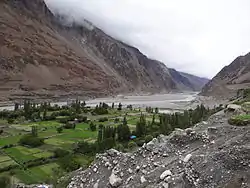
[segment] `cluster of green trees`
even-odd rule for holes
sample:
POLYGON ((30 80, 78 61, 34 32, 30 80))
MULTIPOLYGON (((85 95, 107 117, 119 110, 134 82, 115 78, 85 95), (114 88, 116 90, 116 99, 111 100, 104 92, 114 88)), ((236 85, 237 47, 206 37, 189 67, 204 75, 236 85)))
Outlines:
POLYGON ((104 115, 109 113, 108 110, 109 107, 108 104, 104 103, 99 103, 101 104, 97 105, 96 106, 92 113, 94 115, 104 115))
MULTIPOLYGON (((103 102, 103 103, 98 104, 100 105, 96 105, 96 106, 92 113, 94 115, 102 115, 110 113, 108 111, 108 109, 113 109, 115 108, 115 104, 113 102, 111 106, 111 107, 107 104, 103 102)), ((118 106, 117 110, 121 111, 122 109, 122 103, 119 103, 118 106)), ((132 105, 128 107, 131 108, 132 108, 132 106, 132 105)))
POLYGON ((158 114, 159 113, 159 109, 158 108, 146 107, 146 112, 149 113, 154 113, 158 114))
POLYGON ((147 131, 146 128, 147 124, 146 122, 146 118, 144 114, 141 114, 140 119, 136 124, 136 135, 137 137, 141 137, 145 135, 146 135, 147 131))
POLYGON ((0 187, 3 188, 11 188, 12 184, 11 186, 11 181, 10 177, 9 177, 5 175, 6 176, 0 176, 0 187))
POLYGON ((132 111, 133 110, 133 106, 131 105, 127 105, 127 109, 130 109, 132 111))
POLYGON ((97 129, 96 123, 95 125, 92 121, 91 121, 89 125, 89 129, 92 131, 96 131, 97 129))
POLYGON ((99 124, 98 131, 97 143, 98 145, 98 151, 104 151, 104 150, 112 148, 115 144, 116 132, 116 128, 113 126, 104 126, 101 124, 100 126, 99 124))
POLYGON ((205 108, 205 106, 201 104, 202 105, 198 105, 195 109, 186 110, 182 113, 178 112, 171 114, 160 114, 159 116, 160 122, 155 122, 155 116, 156 114, 153 115, 152 120, 151 122, 146 122, 146 117, 142 114, 138 123, 137 121, 136 130, 136 134, 138 137, 142 137, 146 135, 152 135, 156 136, 160 134, 164 134, 166 135, 172 132, 175 128, 179 128, 184 129, 190 127, 203 120, 205 120, 211 115, 222 109, 222 107, 219 107, 212 109, 205 108))
POLYGON ((14 110, 15 111, 11 111, 5 110, 0 112, 0 118, 3 119, 7 119, 10 124, 13 123, 17 119, 23 117, 27 120, 36 121, 42 121, 55 120, 57 116, 74 116, 83 112, 88 112, 92 110, 87 108, 86 107, 86 103, 81 101, 77 100, 70 105, 72 106, 63 106, 61 107, 57 105, 53 105, 53 106, 49 103, 45 102, 40 104, 34 103, 29 100, 25 100, 23 104, 21 106, 19 103, 15 103, 14 110), (54 112, 49 114, 48 116, 48 112, 54 112))
POLYGON ((19 141, 19 144, 26 146, 34 147, 38 147, 44 144, 44 140, 43 138, 39 138, 38 135, 38 131, 37 126, 32 126, 32 130, 30 134, 27 134, 22 136, 19 141))
POLYGON ((104 122, 108 121, 108 118, 106 117, 101 117, 103 118, 99 118, 98 121, 100 122, 104 122))
POLYGON ((121 111, 122 109, 122 103, 119 103, 118 106, 118 110, 121 111))
POLYGON ((129 127, 127 123, 127 120, 126 115, 123 120, 122 124, 119 124, 117 128, 117 140, 120 142, 125 142, 129 141, 131 134, 130 128, 129 127))

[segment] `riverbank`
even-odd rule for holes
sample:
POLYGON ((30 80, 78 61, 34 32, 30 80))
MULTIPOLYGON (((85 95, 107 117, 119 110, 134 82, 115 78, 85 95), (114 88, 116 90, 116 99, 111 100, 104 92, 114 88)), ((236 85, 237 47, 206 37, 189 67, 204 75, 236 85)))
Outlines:
MULTIPOLYGON (((187 92, 185 93, 172 93, 164 94, 142 95, 119 95, 115 97, 108 97, 98 98, 86 100, 87 106, 93 107, 97 105, 101 102, 105 102, 109 105, 115 104, 122 103, 123 106, 131 105, 136 108, 144 108, 150 106, 154 108, 158 108, 162 111, 166 111, 173 110, 179 111, 187 109, 194 108, 199 104, 203 104, 208 107, 212 108, 221 104, 224 104, 228 101, 224 100, 219 100, 212 97, 200 96, 199 97, 198 93, 187 92)), ((0 102, 0 110, 14 110, 14 103, 8 102, 0 102)), ((71 99, 63 100, 59 101, 46 100, 51 102, 52 105, 57 105, 61 106, 66 105, 75 99, 71 99)), ((39 103, 43 101, 35 101, 39 103)))
MULTIPOLYGON (((104 102, 110 105, 113 103, 117 104, 121 102, 123 106, 132 105, 137 108, 144 108, 148 106, 150 106, 156 108, 156 107, 162 109, 181 109, 186 105, 196 98, 197 94, 198 93, 170 93, 169 94, 165 94, 143 95, 119 95, 115 97, 107 97, 85 100, 87 105, 93 107, 100 103, 100 102, 104 102)), ((14 109, 14 103, 8 102, 3 102, 1 103, 0 104, 0 110, 10 110, 14 109)), ((47 100, 50 101, 52 105, 55 104, 60 105, 58 106, 66 105, 74 100, 75 99, 69 99, 60 101, 55 101, 47 100)), ((41 101, 36 101, 39 102, 43 102, 41 101)))

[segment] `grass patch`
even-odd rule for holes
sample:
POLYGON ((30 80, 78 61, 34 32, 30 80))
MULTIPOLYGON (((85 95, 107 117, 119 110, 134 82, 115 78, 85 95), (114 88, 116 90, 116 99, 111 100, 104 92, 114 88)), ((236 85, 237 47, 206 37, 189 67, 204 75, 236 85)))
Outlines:
POLYGON ((139 118, 137 117, 131 117, 133 118, 129 118, 127 121, 128 124, 132 125, 136 125, 136 124, 139 120, 139 118))
POLYGON ((20 163, 29 162, 27 161, 33 160, 39 158, 46 158, 54 155, 53 154, 53 153, 41 150, 37 148, 28 148, 21 146, 16 146, 18 147, 9 148, 5 149, 5 152, 12 157, 17 161, 20 163))
POLYGON ((69 140, 76 141, 85 139, 90 138, 96 138, 97 136, 97 131, 92 132, 94 131, 87 130, 88 125, 80 124, 77 125, 75 130, 73 129, 64 129, 63 132, 64 134, 57 136, 55 137, 58 138, 59 138, 63 140, 69 140))
POLYGON ((250 122, 250 114, 243 114, 245 115, 241 114, 243 115, 239 115, 231 117, 228 121, 229 124, 239 126, 245 126, 249 124, 250 122))
POLYGON ((53 137, 53 138, 46 139, 45 142, 46 144, 51 145, 55 147, 55 146, 58 147, 68 149, 72 149, 72 143, 73 145, 74 141, 67 141, 62 139, 56 138, 53 137))
POLYGON ((33 154, 34 157, 39 158, 46 158, 50 157, 54 155, 52 152, 42 151, 44 152, 33 154))
POLYGON ((81 165, 82 166, 87 168, 94 160, 95 157, 93 156, 88 156, 79 154, 75 156, 76 159, 81 165))
POLYGON ((246 114, 242 115, 235 116, 232 118, 243 120, 250 120, 250 114, 246 114))
POLYGON ((0 163, 0 168, 4 168, 12 165, 16 165, 17 163, 15 161, 11 160, 3 162, 0 163))
POLYGON ((15 135, 17 136, 13 136, 5 137, 0 139, 0 147, 3 146, 13 144, 17 144, 21 137, 21 135, 15 135))
POLYGON ((32 172, 26 170, 18 169, 19 170, 15 170, 15 178, 16 178, 22 182, 26 184, 34 184, 40 182, 42 181, 38 178, 40 177, 34 176, 34 174, 32 174, 32 172))
POLYGON ((26 170, 15 170, 15 177, 25 184, 29 184, 42 183, 46 182, 53 178, 53 168, 59 168, 59 165, 56 163, 49 163, 49 164, 33 167, 26 170))
POLYGON ((23 155, 28 155, 40 152, 41 152, 43 151, 37 148, 29 148, 21 146, 16 146, 15 149, 19 149, 17 150, 21 151, 21 153, 25 154, 23 155))
POLYGON ((3 119, 0 119, 0 124, 7 124, 7 120, 3 119))
POLYGON ((38 133, 38 136, 42 138, 45 138, 50 136, 57 135, 59 134, 55 128, 52 129, 51 127, 50 129, 48 129, 44 131, 38 133))
POLYGON ((0 155, 0 166, 1 164, 1 163, 7 161, 11 160, 11 158, 9 156, 5 155, 0 155))
POLYGON ((42 121, 40 122, 34 122, 21 124, 19 125, 26 126, 30 126, 28 127, 37 126, 39 128, 43 128, 48 127, 46 128, 52 127, 56 127, 61 125, 62 124, 56 121, 42 121))
POLYGON ((37 158, 31 155, 24 154, 22 151, 17 148, 14 147, 12 148, 5 149, 5 152, 13 158, 20 163, 22 163, 32 160, 36 159, 37 158))

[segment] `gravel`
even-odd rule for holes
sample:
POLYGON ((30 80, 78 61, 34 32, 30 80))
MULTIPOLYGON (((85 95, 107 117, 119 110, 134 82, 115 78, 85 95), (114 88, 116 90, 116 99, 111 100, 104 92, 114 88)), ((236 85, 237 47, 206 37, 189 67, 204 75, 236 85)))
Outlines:
POLYGON ((69 184, 67 188, 77 188, 82 186, 85 188, 110 188, 114 187, 131 188, 141 187, 154 188, 218 188, 224 187, 227 188, 246 188, 250 187, 250 126, 240 127, 231 126, 227 122, 227 115, 222 112, 220 112, 210 117, 208 121, 202 122, 191 128, 184 130, 177 129, 168 136, 161 135, 132 153, 123 153, 112 149, 102 154, 97 154, 95 162, 87 169, 83 171, 79 171, 69 184), (85 181, 81 181, 84 176, 85 181))

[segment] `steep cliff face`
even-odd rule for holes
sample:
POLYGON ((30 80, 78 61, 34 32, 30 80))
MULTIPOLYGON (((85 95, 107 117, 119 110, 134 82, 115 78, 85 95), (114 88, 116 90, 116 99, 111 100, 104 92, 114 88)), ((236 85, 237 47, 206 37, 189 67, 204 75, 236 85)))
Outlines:
MULTIPOLYGON (((43 0, 4 0, 0 2, 0 37, 1 41, 0 62, 0 95, 2 100, 6 100, 6 95, 10 98, 37 97, 49 98, 54 97, 59 98, 70 95, 77 96, 92 96, 111 95, 120 93, 145 92, 165 92, 182 89, 178 81, 170 74, 169 70, 163 63, 149 59, 137 49, 121 42, 109 36, 97 28, 87 21, 83 20, 80 24, 66 21, 64 16, 59 16, 51 12, 46 5, 43 0)), ((185 89, 192 90, 195 88, 189 85, 185 89)))
POLYGON ((1 1, 0 12, 0 25, 1 49, 0 60, 1 72, 0 76, 1 86, 0 85, 1 96, 17 97, 29 96, 27 97, 38 96, 50 97, 53 96, 61 96, 71 94, 77 95, 78 93, 99 95, 97 94, 108 94, 107 90, 111 90, 119 84, 115 78, 106 73, 102 67, 98 66, 96 62, 88 58, 69 41, 66 40, 56 29, 52 23, 54 16, 48 9, 42 0, 35 0, 31 1, 25 0, 10 0, 8 1, 1 1))
MULTIPOLYGON (((86 56, 90 56, 90 58, 95 59, 100 65, 104 67, 109 71, 109 75, 113 73, 115 77, 119 77, 123 81, 122 83, 124 88, 128 91, 141 92, 141 91, 148 92, 155 92, 176 90, 178 89, 172 78, 168 71, 168 68, 162 63, 148 58, 144 55, 137 49, 115 39, 109 36, 99 29, 92 26, 87 27, 75 23, 70 25, 60 25, 59 28, 60 32, 67 38, 73 41, 74 45, 77 45, 81 47, 82 51, 86 53, 86 56)), ((61 24, 66 22, 61 20, 61 24)))
POLYGON ((202 90, 201 95, 209 95, 219 97, 231 97, 235 95, 238 89, 246 88, 250 88, 250 53, 249 53, 244 56, 240 56, 235 59, 231 64, 225 67, 210 81, 206 84, 202 90))

